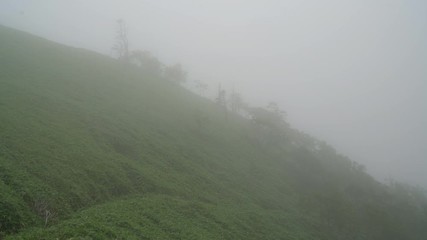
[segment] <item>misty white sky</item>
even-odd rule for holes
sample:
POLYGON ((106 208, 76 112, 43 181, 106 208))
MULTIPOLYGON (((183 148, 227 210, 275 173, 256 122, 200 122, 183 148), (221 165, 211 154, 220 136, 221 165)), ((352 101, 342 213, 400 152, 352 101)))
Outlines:
POLYGON ((168 63, 181 62, 190 73, 190 81, 201 80, 207 82, 212 90, 220 83, 228 89, 235 87, 251 105, 264 105, 270 101, 277 101, 287 113, 292 125, 332 144, 338 151, 367 166, 369 171, 380 179, 391 177, 427 186, 427 1, 417 0, 257 0, 86 0, 0 0, 0 24, 30 32, 68 45, 90 49, 109 55, 113 44, 116 18, 124 18, 128 25, 131 48, 149 50, 162 61, 168 63))

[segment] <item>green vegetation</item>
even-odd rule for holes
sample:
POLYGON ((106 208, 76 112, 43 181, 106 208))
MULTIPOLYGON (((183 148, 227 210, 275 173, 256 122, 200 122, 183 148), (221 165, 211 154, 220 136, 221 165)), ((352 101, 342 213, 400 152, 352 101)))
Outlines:
POLYGON ((92 52, 67 47, 0 26, 0 238, 11 239, 368 239, 427 239, 427 201, 422 191, 396 183, 387 185, 377 182, 366 173, 362 166, 338 154, 329 146, 283 124, 259 124, 259 122, 283 120, 258 109, 259 121, 251 121, 230 113, 225 119, 223 109, 216 104, 192 93, 176 84, 135 66, 123 65, 114 60, 92 52))

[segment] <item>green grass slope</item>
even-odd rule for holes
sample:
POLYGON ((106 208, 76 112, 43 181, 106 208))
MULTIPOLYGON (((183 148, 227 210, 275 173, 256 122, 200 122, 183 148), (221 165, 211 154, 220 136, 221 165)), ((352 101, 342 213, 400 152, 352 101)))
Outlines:
POLYGON ((293 129, 287 128, 280 135, 259 127, 241 117, 230 115, 226 119, 223 113, 215 104, 161 78, 131 66, 124 66, 117 61, 89 51, 67 47, 11 29, 0 27, 0 238, 15 239, 427 239, 427 204, 424 195, 415 189, 398 184, 384 185, 377 182, 364 172, 362 167, 337 153, 329 146, 293 129))

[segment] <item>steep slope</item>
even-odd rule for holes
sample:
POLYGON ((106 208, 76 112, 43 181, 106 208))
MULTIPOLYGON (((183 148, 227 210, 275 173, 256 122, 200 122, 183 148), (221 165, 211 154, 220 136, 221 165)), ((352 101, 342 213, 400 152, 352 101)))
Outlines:
POLYGON ((400 185, 386 186, 377 182, 364 172, 361 166, 338 154, 329 146, 293 129, 287 128, 277 134, 237 116, 226 116, 212 103, 191 93, 179 86, 131 66, 125 66, 112 59, 88 51, 70 48, 0 26, 0 233, 12 239, 65 239, 76 237, 99 239, 377 239, 426 239, 427 207, 424 196, 413 190, 400 185))

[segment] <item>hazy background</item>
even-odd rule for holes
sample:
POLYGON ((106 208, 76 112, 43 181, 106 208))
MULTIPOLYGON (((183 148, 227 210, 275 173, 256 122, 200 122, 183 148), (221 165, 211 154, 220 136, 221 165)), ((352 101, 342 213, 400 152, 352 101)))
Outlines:
POLYGON ((369 171, 380 180, 390 177, 427 187, 427 1, 417 0, 257 0, 117 0, 113 1, 97 0, 27 0, 0 0, 0 24, 23 30, 72 46, 91 49, 109 55, 114 41, 116 19, 122 18, 127 22, 131 48, 149 50, 162 61, 169 64, 180 62, 189 72, 189 85, 195 80, 202 80, 209 84, 212 93, 220 83, 229 90, 234 87, 251 105, 263 105, 275 100, 288 114, 289 121, 293 126, 330 143, 340 152, 367 166, 369 171))

